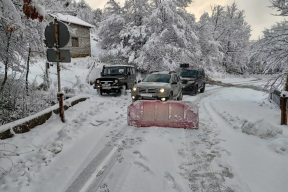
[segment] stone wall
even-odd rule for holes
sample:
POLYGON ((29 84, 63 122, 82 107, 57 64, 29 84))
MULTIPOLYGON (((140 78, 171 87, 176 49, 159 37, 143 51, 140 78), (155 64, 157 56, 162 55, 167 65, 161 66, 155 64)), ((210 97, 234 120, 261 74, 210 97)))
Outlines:
MULTIPOLYGON (((59 108, 58 104, 55 105, 45 110, 38 113, 16 121, 0 126, 0 140, 2 140, 10 138, 14 136, 14 134, 19 134, 27 132, 36 127, 45 123, 52 115, 52 113, 59 114, 59 108)), ((64 110, 66 110, 72 106, 84 101, 90 97, 86 96, 83 96, 79 95, 81 96, 76 96, 71 98, 65 101, 69 101, 67 105, 67 102, 64 103, 64 110)))

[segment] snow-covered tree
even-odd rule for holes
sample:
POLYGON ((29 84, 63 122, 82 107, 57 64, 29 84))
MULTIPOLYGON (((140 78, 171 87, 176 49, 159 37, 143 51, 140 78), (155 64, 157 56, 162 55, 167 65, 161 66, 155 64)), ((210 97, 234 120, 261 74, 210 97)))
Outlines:
POLYGON ((279 88, 283 85, 286 78, 286 73, 288 58, 288 53, 287 55, 288 47, 288 40, 287 42, 288 34, 288 23, 285 21, 274 24, 270 29, 266 29, 263 31, 264 37, 256 42, 253 46, 253 53, 251 57, 250 62, 255 62, 260 69, 262 73, 266 73, 272 71, 278 71, 280 72, 278 76, 271 80, 267 86, 272 90, 279 88))
POLYGON ((288 4, 287 0, 270 0, 271 4, 272 3, 271 7, 275 9, 279 12, 281 13, 278 15, 284 16, 288 16, 288 4))
POLYGON ((208 13, 204 13, 200 18, 197 29, 197 34, 199 38, 199 42, 201 49, 201 56, 200 60, 201 66, 207 69, 208 70, 217 71, 221 71, 222 69, 221 63, 223 58, 223 53, 220 51, 221 47, 220 42, 214 39, 214 26, 211 18, 210 18, 208 13))
POLYGON ((247 51, 249 47, 249 39, 251 35, 251 31, 250 27, 245 20, 245 16, 244 11, 238 10, 236 3, 234 3, 230 6, 225 7, 217 5, 212 8, 212 14, 211 18, 214 26, 214 37, 215 41, 219 41, 221 46, 221 51, 224 55, 222 64, 225 68, 227 72, 238 73, 242 73, 245 71, 248 60, 248 56, 247 51))
POLYGON ((147 68, 153 70, 158 69, 169 70, 173 70, 178 67, 178 63, 189 63, 198 64, 201 53, 200 47, 198 41, 199 39, 196 35, 196 26, 195 17, 181 9, 178 9, 175 3, 170 1, 165 1, 159 5, 158 8, 153 11, 151 16, 147 20, 146 27, 149 38, 143 48, 140 55, 136 60, 137 66, 143 69, 147 68))

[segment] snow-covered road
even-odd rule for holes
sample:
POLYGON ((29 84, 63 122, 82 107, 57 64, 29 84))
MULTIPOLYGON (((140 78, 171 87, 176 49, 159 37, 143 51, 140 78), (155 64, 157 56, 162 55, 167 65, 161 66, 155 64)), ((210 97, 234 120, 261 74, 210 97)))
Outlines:
POLYGON ((149 191, 166 192, 206 191, 279 192, 285 192, 288 187, 288 167, 287 163, 288 155, 285 143, 288 142, 288 132, 287 127, 278 126, 279 116, 279 111, 276 106, 265 99, 265 95, 261 92, 248 89, 229 88, 214 86, 208 86, 205 92, 194 97, 190 96, 184 96, 184 100, 197 103, 200 108, 200 130, 188 130, 156 127, 146 128, 139 128, 127 126, 127 107, 131 102, 130 95, 118 97, 93 95, 90 99, 75 106, 66 112, 67 123, 63 125, 58 117, 54 117, 44 124, 26 134, 14 136, 10 142, 27 149, 36 149, 34 153, 26 154, 16 160, 15 168, 0 186, 0 190, 7 191, 79 192, 93 191, 102 192, 145 192, 149 191))

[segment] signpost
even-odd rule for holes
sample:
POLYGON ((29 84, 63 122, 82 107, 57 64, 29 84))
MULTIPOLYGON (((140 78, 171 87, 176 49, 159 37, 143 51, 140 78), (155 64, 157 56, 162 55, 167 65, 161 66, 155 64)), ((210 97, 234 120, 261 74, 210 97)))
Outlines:
MULTIPOLYGON (((60 51, 59 49, 60 57, 60 61, 58 62, 66 63, 70 63, 71 61, 71 57, 70 50, 65 50, 61 49, 60 51)), ((57 51, 53 49, 47 49, 47 60, 50 62, 57 62, 57 51)))
POLYGON ((63 103, 63 95, 64 95, 61 90, 60 68, 60 66, 59 62, 71 62, 71 58, 70 51, 68 50, 60 50, 59 48, 66 46, 70 39, 70 34, 67 27, 64 23, 60 22, 55 18, 54 23, 52 22, 46 27, 45 32, 45 36, 47 44, 49 48, 53 47, 57 49, 48 49, 47 52, 47 60, 51 62, 57 62, 57 68, 58 86, 58 90, 57 97, 59 102, 59 106, 61 121, 65 122, 63 103))

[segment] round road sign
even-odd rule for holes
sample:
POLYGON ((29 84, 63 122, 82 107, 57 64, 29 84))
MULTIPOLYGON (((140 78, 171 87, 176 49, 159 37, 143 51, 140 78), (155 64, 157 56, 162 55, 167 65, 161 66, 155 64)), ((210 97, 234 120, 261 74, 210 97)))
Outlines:
MULTIPOLYGON (((70 39, 70 34, 67 27, 64 23, 58 21, 58 36, 59 48, 65 47, 68 43, 70 39)), ((54 47, 55 43, 56 43, 55 34, 55 24, 52 22, 50 22, 48 26, 45 29, 45 37, 47 42, 49 46, 54 47)))

